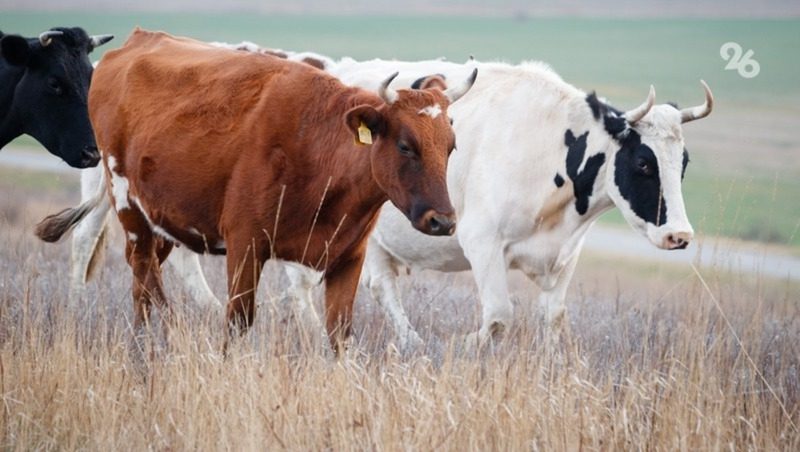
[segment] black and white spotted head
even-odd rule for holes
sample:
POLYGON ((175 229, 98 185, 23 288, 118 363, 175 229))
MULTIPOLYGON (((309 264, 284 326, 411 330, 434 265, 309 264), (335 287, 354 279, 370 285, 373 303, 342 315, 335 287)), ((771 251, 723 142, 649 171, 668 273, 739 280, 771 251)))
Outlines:
POLYGON ((610 164, 606 173, 608 192, 610 197, 631 227, 646 236, 654 245, 664 249, 684 249, 693 237, 694 231, 687 217, 682 192, 682 181, 689 159, 682 133, 682 124, 709 115, 713 106, 713 96, 707 85, 702 82, 705 93, 705 103, 699 106, 681 110, 671 104, 655 105, 655 91, 652 86, 646 101, 634 109, 627 112, 618 111, 601 101, 593 93, 586 98, 596 120, 602 120, 606 130, 614 139, 617 149, 610 152, 610 164))

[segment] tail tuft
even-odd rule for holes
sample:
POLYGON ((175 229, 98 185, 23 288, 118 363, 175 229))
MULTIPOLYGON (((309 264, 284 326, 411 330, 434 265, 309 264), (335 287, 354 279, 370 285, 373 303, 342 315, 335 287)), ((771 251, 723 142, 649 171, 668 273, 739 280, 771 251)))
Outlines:
POLYGON ((59 241, 64 235, 73 229, 75 225, 83 219, 93 206, 81 205, 77 207, 65 209, 58 213, 50 215, 38 223, 35 229, 35 235, 45 242, 52 243, 59 241))
POLYGON ((59 241, 63 236, 69 232, 89 213, 96 208, 106 198, 105 185, 105 171, 101 171, 94 193, 91 198, 76 207, 65 209, 58 213, 48 216, 38 223, 35 229, 35 235, 45 242, 52 243, 59 241))

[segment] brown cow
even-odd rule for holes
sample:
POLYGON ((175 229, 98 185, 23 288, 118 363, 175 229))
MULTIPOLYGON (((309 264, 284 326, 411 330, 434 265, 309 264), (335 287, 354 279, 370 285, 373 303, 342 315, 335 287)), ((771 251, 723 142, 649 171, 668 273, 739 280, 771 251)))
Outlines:
MULTIPOLYGON (((122 48, 106 53, 95 72, 90 91, 89 110, 104 161, 109 190, 126 236, 126 255, 134 275, 133 294, 136 331, 146 323, 152 302, 170 312, 162 286, 160 265, 177 242, 197 252, 227 255, 229 303, 227 309, 227 325, 242 332, 252 324, 255 312, 254 295, 263 263, 270 258, 289 260, 324 270, 326 289, 326 326, 333 345, 350 334, 352 308, 368 237, 382 204, 389 198, 421 232, 437 235, 452 234, 456 223, 445 183, 446 161, 456 142, 446 111, 448 106, 472 86, 476 73, 461 85, 450 89, 391 90, 386 80, 378 94, 346 86, 331 76, 310 66, 260 54, 232 52, 192 40, 136 29, 122 48)), ((92 200, 44 220, 39 229, 40 237, 51 240, 63 234, 102 199, 102 191, 92 200)))

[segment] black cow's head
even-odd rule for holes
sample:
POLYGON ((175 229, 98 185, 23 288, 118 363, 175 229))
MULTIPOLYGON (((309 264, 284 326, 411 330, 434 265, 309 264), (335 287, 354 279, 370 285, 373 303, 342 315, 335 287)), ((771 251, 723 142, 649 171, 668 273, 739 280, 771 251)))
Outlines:
POLYGON ((591 94, 587 100, 595 118, 603 120, 606 131, 614 138, 615 147, 606 177, 606 183, 609 195, 630 225, 644 235, 655 245, 664 249, 681 249, 686 247, 693 237, 694 232, 686 213, 682 192, 682 180, 688 161, 688 154, 685 148, 681 124, 707 116, 713 108, 713 96, 707 85, 702 82, 705 93, 705 103, 699 106, 680 110, 670 104, 654 105, 655 92, 652 86, 646 102, 636 108, 624 113, 609 107, 591 94))
POLYGON ((111 35, 89 36, 82 28, 54 28, 35 38, 27 38, 17 35, 4 35, 0 41, 0 69, 8 74, 0 74, 0 78, 9 82, 6 87, 0 87, 0 99, 8 99, 11 105, 0 105, 0 114, 6 114, 2 124, 9 130, 2 131, 4 142, 24 133, 32 136, 50 152, 77 169, 96 166, 100 159, 89 118, 87 106, 88 91, 93 68, 87 55, 96 48, 112 39, 111 35), (14 92, 1 92, 7 89, 14 92))

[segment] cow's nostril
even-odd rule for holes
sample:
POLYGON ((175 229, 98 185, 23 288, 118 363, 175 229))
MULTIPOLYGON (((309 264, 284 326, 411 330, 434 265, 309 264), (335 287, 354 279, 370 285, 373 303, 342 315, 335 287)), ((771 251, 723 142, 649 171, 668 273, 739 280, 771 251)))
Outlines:
POLYGON ((682 234, 669 233, 666 238, 668 246, 668 249, 685 249, 688 245, 688 239, 684 238, 682 234))
POLYGON ((416 221, 414 223, 415 228, 429 235, 452 235, 456 226, 454 215, 450 215, 438 213, 437 210, 429 209, 416 221))
POLYGON ((451 235, 455 228, 455 223, 449 216, 432 212, 428 218, 427 223, 427 232, 432 235, 451 235))
POLYGON ((87 146, 82 150, 81 157, 81 165, 84 167, 91 167, 95 166, 99 163, 100 159, 100 154, 96 146, 87 146))
POLYGON ((430 218, 429 223, 429 228, 431 232, 435 234, 439 233, 442 228, 442 227, 441 223, 437 220, 436 216, 434 216, 430 218))

